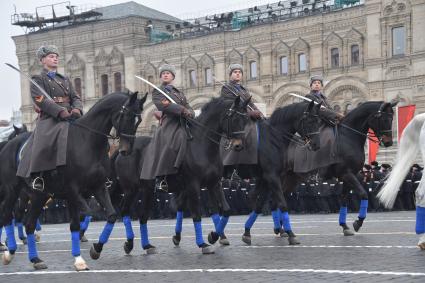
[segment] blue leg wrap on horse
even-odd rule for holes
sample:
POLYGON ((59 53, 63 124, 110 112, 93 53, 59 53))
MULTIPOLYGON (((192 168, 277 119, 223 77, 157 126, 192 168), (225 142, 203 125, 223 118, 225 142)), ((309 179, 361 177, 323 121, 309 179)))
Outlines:
POLYGON ((124 216, 122 219, 124 226, 125 226, 126 234, 127 239, 130 240, 134 239, 134 233, 132 227, 131 220, 130 216, 124 216))
POLYGON ((217 227, 216 231, 221 237, 224 233, 224 230, 228 222, 229 218, 230 217, 228 217, 222 216, 224 217, 221 217, 219 224, 217 227))
POLYGON ((144 247, 150 244, 149 241, 148 235, 148 231, 147 224, 140 224, 140 228, 141 240, 142 247, 144 247))
POLYGON ((0 241, 1 243, 1 239, 3 228, 4 227, 0 227, 0 241))
POLYGON ((30 261, 33 259, 38 257, 38 253, 37 251, 35 238, 34 234, 28 234, 27 237, 28 255, 30 261))
POLYGON ((361 200, 359 213, 358 217, 362 219, 366 218, 368 206, 368 200, 361 200))
POLYGON ((114 223, 111 223, 107 222, 99 238, 99 243, 104 244, 107 242, 113 229, 114 225, 114 223))
POLYGON ((199 246, 203 244, 204 244, 204 242, 202 232, 202 226, 201 221, 197 222, 194 222, 195 233, 196 239, 196 244, 199 246))
POLYGON ((13 224, 11 225, 9 225, 5 226, 6 235, 7 239, 7 245, 9 250, 11 251, 15 251, 17 248, 17 246, 14 232, 14 228, 13 224))
POLYGON ((417 234, 421 234, 425 233, 425 207, 417 206, 416 209, 416 232, 417 234))
POLYGON ((79 231, 74 231, 72 232, 71 232, 72 250, 72 256, 77 257, 75 256, 80 256, 80 235, 79 231))
POLYGON ((36 226, 35 230, 37 231, 41 231, 42 229, 39 219, 37 219, 36 226))
POLYGON ((251 229, 257 218, 258 214, 254 211, 252 212, 251 212, 248 219, 245 224, 245 229, 251 229))
POLYGON ((176 218, 175 233, 178 234, 182 232, 183 213, 183 211, 177 211, 176 218))
POLYGON ((211 215, 212 221, 213 221, 215 230, 217 230, 218 226, 220 222, 220 215, 218 213, 214 213, 216 214, 211 215))
POLYGON ((85 216, 84 221, 80 222, 80 229, 81 231, 85 231, 87 230, 92 217, 90 216, 85 216))
POLYGON ((280 218, 281 218, 279 209, 276 209, 271 212, 274 225, 274 229, 280 229, 281 225, 280 218))
POLYGON ((346 224, 347 212, 347 207, 340 207, 339 218, 339 224, 342 225, 346 224))
POLYGON ((281 215, 281 217, 284 229, 287 232, 292 231, 291 224, 290 225, 290 220, 288 212, 282 212, 281 215))
POLYGON ((18 235, 19 239, 24 239, 25 237, 23 229, 23 223, 19 222, 17 223, 16 224, 18 231, 18 235))

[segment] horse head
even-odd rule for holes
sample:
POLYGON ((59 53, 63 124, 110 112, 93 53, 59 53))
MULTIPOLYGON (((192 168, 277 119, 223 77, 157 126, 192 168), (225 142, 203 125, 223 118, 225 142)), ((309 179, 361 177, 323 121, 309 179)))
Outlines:
POLYGON ((369 127, 373 130, 380 142, 382 142, 385 147, 390 147, 393 143, 392 129, 393 117, 394 112, 393 107, 397 105, 398 101, 394 101, 392 102, 384 102, 380 105, 379 110, 368 119, 368 123, 369 127))
POLYGON ((119 152, 124 155, 130 154, 131 152, 135 137, 135 134, 138 127, 142 120, 141 115, 143 108, 145 102, 147 97, 147 93, 140 99, 137 98, 138 91, 133 93, 129 93, 129 97, 126 101, 117 112, 112 114, 112 124, 116 130, 116 136, 119 137, 119 152))
POLYGON ((299 121, 299 125, 297 131, 299 133, 311 150, 315 151, 320 148, 320 134, 319 136, 320 131, 319 129, 321 125, 321 121, 319 117, 319 113, 322 103, 315 105, 314 101, 311 101, 307 107, 299 121))
POLYGON ((227 110, 221 120, 221 127, 226 136, 229 140, 229 148, 236 151, 240 151, 244 148, 243 143, 245 133, 244 129, 249 120, 247 113, 247 106, 251 99, 241 102, 239 95, 234 101, 230 108, 227 110))

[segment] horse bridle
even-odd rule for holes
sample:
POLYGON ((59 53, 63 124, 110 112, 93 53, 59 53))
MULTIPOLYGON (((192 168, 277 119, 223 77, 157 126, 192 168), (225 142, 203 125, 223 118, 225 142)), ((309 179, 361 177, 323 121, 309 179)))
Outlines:
POLYGON ((318 118, 319 116, 316 114, 311 114, 310 112, 306 111, 304 111, 303 115, 299 122, 299 127, 300 131, 297 132, 303 133, 302 138, 303 139, 305 143, 304 146, 306 146, 310 145, 312 138, 312 136, 319 135, 320 133, 320 131, 316 131, 307 133, 305 133, 305 127, 304 125, 306 118, 310 116, 318 118))
MULTIPOLYGON (((392 135, 392 128, 389 130, 381 130, 381 117, 385 115, 393 117, 393 113, 391 113, 383 112, 383 111, 386 104, 385 101, 380 107, 377 113, 373 114, 367 119, 367 123, 369 124, 371 120, 377 120, 378 125, 377 126, 377 131, 373 130, 374 134, 375 135, 371 137, 376 137, 378 140, 379 144, 381 144, 382 140, 382 137, 388 133, 392 135)), ((368 138, 372 140, 371 138, 369 134, 368 138)))

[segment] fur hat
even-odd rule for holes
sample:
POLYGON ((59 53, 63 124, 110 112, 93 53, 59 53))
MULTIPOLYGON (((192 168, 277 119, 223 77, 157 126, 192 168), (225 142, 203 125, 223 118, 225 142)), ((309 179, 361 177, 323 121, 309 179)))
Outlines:
POLYGON ((37 58, 40 60, 50 54, 55 54, 59 56, 59 52, 57 47, 54 45, 44 45, 46 46, 41 46, 36 52, 37 58))
POLYGON ((234 63, 236 64, 230 64, 229 67, 229 76, 231 75, 234 70, 240 70, 243 74, 243 66, 240 64, 234 63))
POLYGON ((176 74, 176 70, 174 66, 169 64, 166 64, 162 65, 159 69, 159 76, 161 77, 162 72, 167 71, 171 73, 175 78, 176 74))
POLYGON ((319 75, 314 75, 310 78, 310 82, 309 85, 311 86, 314 81, 320 81, 322 86, 323 86, 323 77, 319 75))

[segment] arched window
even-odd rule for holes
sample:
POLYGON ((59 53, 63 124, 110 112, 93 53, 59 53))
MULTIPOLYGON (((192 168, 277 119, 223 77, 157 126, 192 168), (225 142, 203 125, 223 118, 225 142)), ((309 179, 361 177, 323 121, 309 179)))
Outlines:
POLYGON ((101 74, 101 93, 103 97, 104 95, 108 94, 109 90, 108 89, 108 76, 107 74, 103 74, 102 76, 101 74))
POLYGON ((281 58, 280 56, 280 74, 283 75, 287 75, 288 73, 288 58, 286 56, 282 56, 281 58))
POLYGON ((307 69, 306 55, 304 53, 300 53, 299 55, 298 53, 298 68, 299 72, 305 72, 307 69))
POLYGON ((120 72, 116 72, 115 74, 114 72, 114 90, 117 92, 121 91, 121 84, 122 86, 121 79, 121 74, 120 72))
POLYGON ((197 85, 196 71, 194 70, 190 70, 189 73, 190 87, 196 87, 197 85))
POLYGON ((359 65, 359 45, 356 44, 351 46, 351 65, 359 65))
POLYGON ((337 48, 332 48, 331 51, 331 67, 334 68, 339 67, 339 49, 337 48))
POLYGON ((402 55, 406 54, 405 53, 405 48, 406 44, 405 39, 405 30, 404 26, 399 26, 401 27, 394 27, 392 30, 392 50, 393 56, 402 55))
MULTIPOLYGON (((147 79, 149 82, 154 83, 154 77, 153 75, 149 75, 147 79)), ((149 84, 148 87, 148 92, 151 93, 153 89, 149 84)))
POLYGON ((211 68, 205 68, 204 71, 204 77, 205 75, 204 81, 206 86, 208 86, 212 85, 212 72, 211 68))
POLYGON ((249 63, 250 69, 250 79, 256 79, 257 77, 257 63, 256 61, 252 61, 249 63))
POLYGON ((74 81, 74 90, 81 98, 82 96, 82 91, 81 78, 75 78, 74 81))

